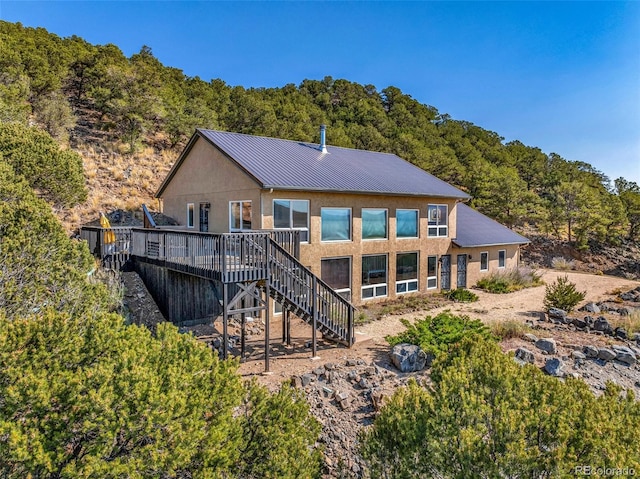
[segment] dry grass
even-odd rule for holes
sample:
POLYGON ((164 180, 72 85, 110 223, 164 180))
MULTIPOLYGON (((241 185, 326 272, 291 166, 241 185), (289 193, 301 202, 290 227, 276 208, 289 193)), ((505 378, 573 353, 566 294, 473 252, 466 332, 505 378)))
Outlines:
POLYGON ((521 321, 514 319, 509 319, 507 320, 501 320, 492 322, 488 325, 492 334, 501 340, 517 338, 522 338, 525 334, 534 332, 532 328, 521 321))
POLYGON ((554 257, 551 261, 551 265, 554 269, 562 271, 567 271, 575 269, 575 262, 572 260, 568 260, 563 257, 554 257))
POLYGON ((615 328, 620 327, 624 328, 626 332, 630 335, 634 333, 640 333, 640 311, 635 310, 628 316, 621 316, 620 318, 610 319, 611 324, 615 328))

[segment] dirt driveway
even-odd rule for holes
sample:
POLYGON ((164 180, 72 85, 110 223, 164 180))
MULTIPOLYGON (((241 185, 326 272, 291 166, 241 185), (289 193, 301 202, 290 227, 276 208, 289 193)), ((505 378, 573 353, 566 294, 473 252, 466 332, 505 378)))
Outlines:
MULTIPOLYGON (((473 290, 479 297, 479 301, 472 303, 453 303, 446 306, 426 311, 416 312, 409 315, 389 316, 356 328, 356 343, 351 349, 328 342, 319 342, 318 358, 311 358, 311 350, 304 347, 311 335, 310 327, 301 322, 293 327, 293 346, 282 345, 277 321, 272 322, 270 373, 265 376, 264 371, 263 339, 256 338, 250 356, 243 361, 239 371, 245 376, 257 376, 261 382, 273 387, 293 375, 303 374, 322 364, 356 358, 371 362, 383 362, 389 347, 384 338, 388 335, 396 334, 404 329, 400 318, 414 319, 436 314, 446 309, 475 318, 480 319, 486 323, 498 320, 517 319, 525 320, 539 317, 542 313, 545 285, 507 294, 492 294, 481 291, 473 290)), ((618 292, 626 291, 639 286, 640 282, 616 277, 575 272, 564 272, 552 270, 542 270, 542 279, 547 284, 553 283, 557 277, 567 275, 580 291, 587 291, 584 303, 612 300, 618 292)))

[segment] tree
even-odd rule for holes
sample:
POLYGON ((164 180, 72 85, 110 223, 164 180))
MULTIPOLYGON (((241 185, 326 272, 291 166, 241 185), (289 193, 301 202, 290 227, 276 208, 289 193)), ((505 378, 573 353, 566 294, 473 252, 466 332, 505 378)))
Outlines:
POLYGON ((567 275, 563 277, 558 277, 554 283, 545 286, 545 292, 544 305, 547 310, 554 308, 558 308, 566 311, 571 312, 578 303, 584 299, 586 292, 581 292, 576 289, 575 283, 570 282, 567 275))
POLYGON ((49 205, 35 195, 26 181, 15 174, 9 165, 0 162, 0 310, 9 319, 32 315, 50 308, 77 314, 92 315, 97 312, 115 308, 120 298, 116 296, 117 292, 108 290, 101 284, 90 279, 89 275, 96 269, 95 260, 90 254, 85 243, 70 239, 54 216, 49 205))
POLYGON ((595 397, 583 381, 571 378, 562 381, 544 374, 532 365, 520 366, 510 357, 502 353, 498 344, 473 338, 466 340, 448 356, 441 357, 433 366, 430 385, 421 386, 414 382, 398 390, 384 407, 371 428, 362 434, 362 453, 369 463, 372 477, 391 478, 537 478, 574 476, 576 466, 596 464, 600 467, 637 469, 640 465, 640 406, 631 390, 623 394, 619 387, 609 383, 603 396, 595 397))
POLYGON ((320 431, 317 422, 309 416, 309 405, 287 387, 273 396, 255 384, 244 386, 237 372, 237 362, 220 360, 205 344, 188 335, 179 334, 177 328, 167 323, 159 325, 155 336, 145 327, 125 326, 121 317, 109 313, 92 318, 74 317, 55 312, 48 312, 37 319, 8 321, 0 318, 0 396, 4 399, 0 412, 0 476, 7 478, 35 477, 44 479, 86 477, 121 478, 318 477, 319 457, 314 444, 320 431))
POLYGON ((640 187, 637 183, 628 181, 621 177, 615 180, 615 185, 618 196, 623 206, 628 223, 628 238, 635 241, 640 235, 640 187))
POLYGON ((5 162, 10 165, 16 174, 28 180, 31 186, 40 192, 44 198, 59 206, 72 206, 85 200, 87 195, 84 179, 82 159, 77 153, 69 150, 63 150, 47 133, 35 128, 30 128, 17 123, 0 123, 0 152, 5 162))

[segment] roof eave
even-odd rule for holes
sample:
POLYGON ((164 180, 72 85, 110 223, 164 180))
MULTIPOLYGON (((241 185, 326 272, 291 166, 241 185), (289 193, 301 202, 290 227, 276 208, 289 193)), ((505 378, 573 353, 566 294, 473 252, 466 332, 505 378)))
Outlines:
POLYGON ((360 194, 384 196, 405 196, 431 198, 443 198, 459 200, 466 200, 472 198, 469 196, 460 196, 448 195, 411 192, 389 192, 358 190, 331 189, 319 187, 284 186, 282 185, 263 185, 262 188, 268 190, 274 189, 272 190, 294 191, 305 192, 309 191, 316 192, 336 193, 347 194, 360 194))
POLYGON ((516 245, 520 245, 529 244, 531 241, 527 239, 522 240, 524 241, 510 242, 491 243, 477 244, 463 244, 459 243, 454 239, 451 241, 457 246, 461 248, 480 247, 492 247, 497 246, 516 245))

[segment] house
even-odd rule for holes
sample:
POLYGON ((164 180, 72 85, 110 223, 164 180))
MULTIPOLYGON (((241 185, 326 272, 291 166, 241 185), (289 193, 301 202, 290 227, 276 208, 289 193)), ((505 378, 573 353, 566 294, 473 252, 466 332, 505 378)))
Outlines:
POLYGON ((464 204, 469 195, 393 154, 327 146, 322 126, 319 144, 200 129, 195 132, 156 194, 162 212, 174 218, 187 230, 222 233, 261 230, 294 229, 300 232, 300 262, 355 305, 382 298, 393 298, 405 294, 472 286, 483 274, 503 268, 515 267, 519 260, 519 247, 529 241, 464 204))

